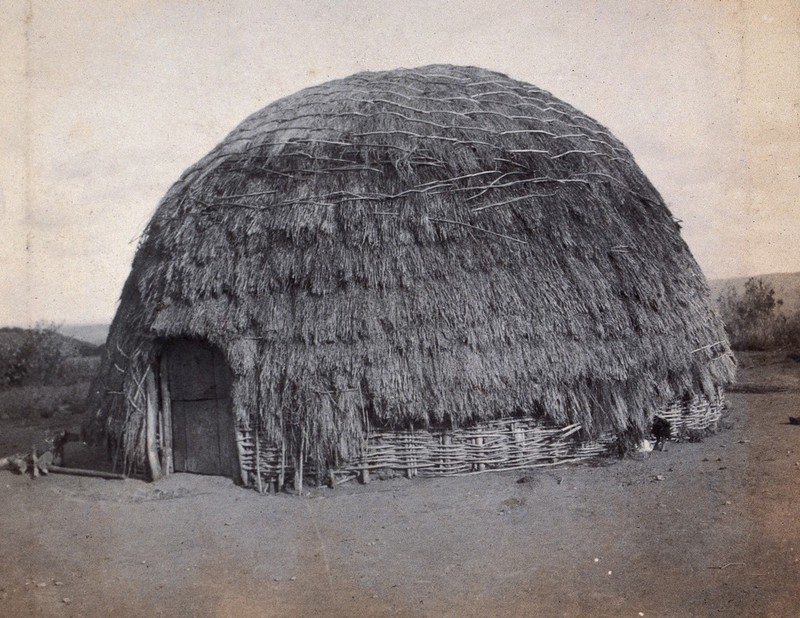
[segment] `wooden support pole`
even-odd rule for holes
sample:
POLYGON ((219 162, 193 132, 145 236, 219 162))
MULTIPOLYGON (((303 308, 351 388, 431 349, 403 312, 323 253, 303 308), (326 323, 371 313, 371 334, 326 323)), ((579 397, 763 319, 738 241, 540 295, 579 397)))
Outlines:
POLYGON ((32 474, 34 478, 38 478, 39 474, 38 459, 36 446, 33 444, 31 456, 32 464, 32 474))
POLYGON ((171 397, 169 389, 168 372, 168 362, 166 354, 162 354, 159 364, 159 378, 161 398, 161 414, 163 421, 163 428, 164 432, 162 454, 162 467, 164 475, 168 475, 174 473, 173 454, 172 419, 171 408, 171 397))
POLYGON ((236 442, 237 452, 240 464, 240 476, 243 486, 248 486, 250 481, 246 468, 241 465, 241 462, 245 461, 246 448, 244 442, 244 431, 236 427, 235 431, 236 433, 236 442))
POLYGON ((295 467, 295 490, 298 495, 302 495, 304 469, 303 471, 305 450, 305 437, 304 428, 301 426, 301 438, 300 449, 295 467))
POLYGON ((413 430, 414 432, 413 422, 409 422, 409 435, 406 439, 407 451, 406 456, 407 458, 406 477, 411 480, 416 473, 416 470, 414 466, 415 460, 413 448, 413 430))
POLYGON ((370 481, 370 473, 369 469, 365 467, 360 470, 360 482, 363 484, 368 484, 370 481))
MULTIPOLYGON (((160 464, 163 471, 166 467, 166 453, 164 447, 164 435, 165 431, 164 422, 163 407, 157 399, 158 404, 157 409, 157 442, 156 449, 160 459, 160 464)), ((158 396, 160 400, 160 394, 158 396)))
POLYGON ((260 455, 260 448, 258 430, 258 423, 257 420, 253 429, 254 437, 255 461, 255 465, 257 488, 259 493, 264 493, 261 476, 260 455))
POLYGON ((406 437, 404 441, 407 447, 407 451, 405 455, 405 472, 406 478, 411 479, 413 478, 413 464, 411 454, 411 445, 412 443, 410 438, 406 437))
POLYGON ((294 473, 294 479, 295 491, 297 495, 302 495, 303 473, 303 467, 302 460, 298 460, 294 473))
POLYGON ((280 491, 284 488, 285 480, 286 449, 285 448, 285 437, 282 432, 281 437, 281 453, 280 466, 278 476, 278 491, 280 491))
POLYGON ((447 447, 451 445, 452 441, 452 437, 450 433, 444 433, 442 436, 442 443, 443 447, 442 468, 443 473, 450 473, 450 451, 447 447))
POLYGON ((146 405, 146 449, 151 478, 154 481, 162 477, 162 469, 158 458, 157 447, 156 432, 158 421, 158 406, 157 393, 154 375, 150 367, 146 372, 145 383, 146 405))

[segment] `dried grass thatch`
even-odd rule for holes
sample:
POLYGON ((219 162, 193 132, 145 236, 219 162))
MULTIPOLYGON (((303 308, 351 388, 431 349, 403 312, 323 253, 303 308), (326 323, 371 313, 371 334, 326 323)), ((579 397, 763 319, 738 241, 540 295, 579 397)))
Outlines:
POLYGON ((431 66, 418 69, 359 74, 304 90, 251 115, 168 191, 143 236, 108 339, 108 357, 97 383, 95 430, 118 438, 129 461, 143 461, 143 380, 163 341, 173 337, 204 338, 221 348, 234 373, 233 399, 240 426, 259 425, 273 441, 323 461, 346 460, 361 447, 365 417, 375 427, 467 426, 477 421, 517 416, 541 417, 562 425, 581 423, 590 436, 608 430, 645 433, 653 411, 688 393, 708 393, 731 380, 734 364, 723 328, 710 305, 707 285, 664 202, 636 164, 631 153, 600 124, 542 90, 500 74, 473 67, 431 66))

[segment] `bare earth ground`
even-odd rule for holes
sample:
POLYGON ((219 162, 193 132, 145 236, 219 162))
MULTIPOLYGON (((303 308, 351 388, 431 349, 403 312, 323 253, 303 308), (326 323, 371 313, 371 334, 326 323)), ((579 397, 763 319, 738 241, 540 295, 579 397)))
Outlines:
MULTIPOLYGON (((0 471, 0 615, 9 616, 316 616, 800 616, 800 426, 788 425, 788 416, 800 416, 800 366, 781 355, 750 355, 743 358, 739 391, 731 394, 727 429, 701 443, 671 444, 645 459, 608 460, 599 465, 487 474, 451 479, 374 481, 366 487, 348 483, 334 490, 314 489, 311 497, 263 496, 220 478, 178 475, 155 484, 61 476, 34 479, 0 471)), ((6 420, 0 426, 0 455, 22 448, 54 418, 32 426, 6 420)))

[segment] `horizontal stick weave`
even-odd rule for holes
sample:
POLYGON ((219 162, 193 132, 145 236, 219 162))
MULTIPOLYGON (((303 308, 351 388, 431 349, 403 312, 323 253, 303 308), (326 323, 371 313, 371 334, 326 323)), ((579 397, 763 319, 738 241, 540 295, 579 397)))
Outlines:
POLYGON ((721 418, 725 403, 722 389, 718 388, 712 401, 701 395, 697 395, 688 401, 674 401, 656 415, 665 419, 670 423, 671 439, 681 439, 687 437, 691 432, 711 430, 715 430, 721 418))
MULTIPOLYGON (((583 427, 579 424, 560 427, 534 419, 502 419, 482 423, 470 428, 447 430, 440 429, 409 431, 369 430, 362 455, 331 470, 322 470, 308 457, 303 465, 305 476, 320 478, 323 472, 347 479, 367 471, 392 470, 411 476, 435 477, 463 475, 494 471, 531 468, 583 461, 607 454, 616 440, 615 436, 607 433, 594 441, 582 441, 578 438, 583 427)), ((259 452, 257 458, 255 437, 252 429, 239 429, 240 462, 252 485, 256 485, 256 467, 263 483, 275 483, 282 479, 291 479, 294 472, 291 460, 279 447, 267 445, 265 436, 259 432, 259 452)), ((716 429, 724 406, 723 394, 720 388, 712 400, 700 395, 686 401, 675 400, 657 414, 671 423, 671 439, 682 439, 692 432, 716 429)))

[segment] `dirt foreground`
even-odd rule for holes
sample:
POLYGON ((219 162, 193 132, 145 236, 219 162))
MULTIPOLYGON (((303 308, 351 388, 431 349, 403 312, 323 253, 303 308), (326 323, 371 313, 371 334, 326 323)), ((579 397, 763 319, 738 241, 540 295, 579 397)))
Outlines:
MULTIPOLYGON (((310 497, 262 496, 220 478, 178 475, 154 484, 51 475, 37 480, 0 471, 0 615, 9 616, 660 616, 800 616, 800 426, 788 425, 788 415, 800 416, 800 364, 763 355, 744 358, 740 391, 729 395, 728 428, 700 443, 668 444, 667 450, 642 459, 610 460, 597 466, 564 467, 443 479, 394 480, 313 490, 310 497)), ((1 455, 23 429, 0 424, 1 455)))

